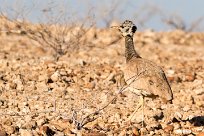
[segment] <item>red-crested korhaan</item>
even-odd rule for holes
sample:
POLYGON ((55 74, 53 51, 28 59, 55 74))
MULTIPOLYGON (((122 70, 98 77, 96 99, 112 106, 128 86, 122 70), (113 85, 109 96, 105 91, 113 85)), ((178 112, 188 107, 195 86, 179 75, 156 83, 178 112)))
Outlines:
POLYGON ((137 28, 136 26, 132 21, 126 20, 121 25, 117 26, 113 26, 113 28, 115 28, 119 30, 122 35, 125 39, 125 52, 126 64, 123 71, 125 80, 129 90, 135 93, 140 96, 142 101, 140 101, 140 103, 130 118, 130 120, 131 120, 133 116, 142 105, 143 115, 142 123, 143 125, 144 115, 144 98, 147 97, 153 98, 160 97, 166 104, 166 102, 170 102, 171 103, 173 99, 173 95, 172 90, 164 72, 161 67, 158 66, 158 65, 151 61, 143 58, 137 53, 134 46, 133 38, 135 31, 136 33, 137 28))

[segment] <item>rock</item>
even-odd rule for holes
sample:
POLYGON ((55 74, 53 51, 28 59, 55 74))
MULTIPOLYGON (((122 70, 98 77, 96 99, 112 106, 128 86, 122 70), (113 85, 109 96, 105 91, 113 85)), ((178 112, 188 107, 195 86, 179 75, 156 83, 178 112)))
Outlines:
POLYGON ((23 91, 24 90, 24 86, 22 82, 19 80, 18 82, 17 80, 17 85, 16 89, 19 91, 23 91))
POLYGON ((201 87, 203 83, 203 80, 201 79, 195 79, 193 82, 193 86, 194 88, 199 87, 201 87))
POLYGON ((204 93, 204 88, 198 88, 200 89, 196 89, 193 91, 197 94, 195 95, 203 95, 204 93))
MULTIPOLYGON (((201 126, 197 127, 192 127, 192 132, 195 133, 199 133, 203 131, 204 130, 204 126, 201 126)), ((204 133, 203 132, 203 134, 204 134, 204 133)))
POLYGON ((181 120, 183 116, 180 112, 175 112, 174 114, 177 119, 181 120))
POLYGON ((89 82, 84 85, 84 89, 87 91, 89 91, 95 88, 95 83, 93 82, 89 82))
POLYGON ((70 120, 61 119, 59 120, 55 121, 57 120, 51 121, 50 120, 50 124, 54 126, 57 130, 62 131, 66 129, 66 128, 70 128, 71 126, 70 122, 68 121, 70 120))
POLYGON ((25 120, 18 119, 20 120, 16 121, 16 122, 17 125, 15 125, 19 128, 20 128, 25 124, 26 124, 25 120))
POLYGON ((18 84, 12 82, 9 84, 11 89, 16 89, 17 85, 18 84))
POLYGON ((72 131, 68 128, 67 127, 64 131, 63 129, 64 134, 67 135, 72 135, 73 133, 73 136, 75 136, 72 131))
POLYGON ((92 133, 83 134, 83 136, 108 136, 104 133, 96 132, 90 132, 92 133))
POLYGON ((173 131, 174 130, 174 126, 172 125, 167 125, 164 129, 165 132, 169 133, 173 131))
POLYGON ((140 131, 141 135, 147 135, 148 132, 146 128, 141 128, 140 131))
POLYGON ((132 128, 132 133, 136 136, 140 136, 139 131, 139 129, 135 127, 132 128))
POLYGON ((40 129, 40 134, 47 136, 48 135, 54 135, 56 133, 54 131, 47 126, 41 126, 40 129))
POLYGON ((25 114, 30 113, 30 108, 26 106, 27 107, 25 107, 21 109, 21 113, 25 114))
POLYGON ((30 122, 26 122, 26 123, 22 125, 22 128, 29 129, 35 128, 37 125, 38 124, 34 121, 28 121, 30 122))
POLYGON ((10 135, 14 133, 15 131, 14 127, 12 126, 4 126, 6 133, 10 135))
POLYGON ((36 123, 37 121, 37 126, 41 126, 47 122, 47 119, 43 117, 43 118, 37 120, 36 123))
POLYGON ((50 77, 52 81, 57 82, 59 80, 60 76, 59 71, 56 71, 55 73, 50 76, 52 77, 50 77))
POLYGON ((185 107, 184 105, 183 111, 187 112, 192 109, 188 106, 190 105, 186 105, 185 107))
POLYGON ((41 75, 38 76, 38 81, 45 81, 45 83, 48 79, 48 76, 45 74, 41 75))
POLYGON ((180 123, 177 122, 173 124, 174 129, 180 129, 181 127, 180 123))
POLYGON ((11 126, 13 121, 11 118, 3 118, 1 121, 1 123, 7 126, 11 126))
POLYGON ((20 129, 19 132, 21 136, 33 136, 32 132, 29 131, 24 129, 20 129))
POLYGON ((204 136, 204 132, 201 132, 196 135, 197 136, 204 136))
POLYGON ((125 136, 127 133, 126 129, 123 129, 118 136, 125 136))
MULTIPOLYGON (((99 128, 103 128, 101 129, 106 128, 106 125, 108 125, 104 122, 105 121, 101 119, 100 121, 99 119, 97 126, 98 124, 99 128)), ((115 126, 118 126, 116 127, 121 126, 119 124, 115 124, 115 126)))
POLYGON ((193 72, 189 73, 188 72, 185 76, 185 81, 187 81, 191 82, 195 80, 196 74, 193 72))
POLYGON ((4 130, 0 130, 0 136, 7 136, 6 132, 4 130))
POLYGON ((45 82, 37 82, 36 84, 37 90, 41 92, 48 91, 48 87, 45 82))
POLYGON ((174 133, 178 135, 188 135, 192 133, 193 132, 189 129, 178 129, 174 130, 174 133))
POLYGON ((61 132, 57 131, 54 136, 65 136, 63 132, 61 132))

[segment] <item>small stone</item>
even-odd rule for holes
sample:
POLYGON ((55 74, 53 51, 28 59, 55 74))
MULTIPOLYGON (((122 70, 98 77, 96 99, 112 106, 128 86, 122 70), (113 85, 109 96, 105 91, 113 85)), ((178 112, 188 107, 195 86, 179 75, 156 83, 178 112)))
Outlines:
POLYGON ((71 126, 70 122, 68 120, 64 120, 60 119, 62 120, 57 120, 56 122, 56 120, 48 122, 50 123, 50 124, 54 126, 57 130, 62 131, 71 126))
POLYGON ((166 71, 167 73, 167 75, 171 75, 175 74, 175 71, 172 69, 170 69, 166 71))
POLYGON ((132 132, 135 136, 139 136, 140 135, 139 132, 138 128, 134 127, 132 128, 132 132))
POLYGON ((193 91, 197 94, 195 95, 200 95, 204 94, 204 88, 198 88, 200 89, 196 89, 193 91))
POLYGON ((105 123, 103 121, 99 121, 98 124, 99 127, 101 128, 105 128, 105 123))
POLYGON ((72 133, 72 131, 68 128, 67 128, 63 131, 65 135, 71 135, 72 133))
POLYGON ((164 129, 165 132, 169 133, 173 131, 174 130, 174 126, 172 125, 167 125, 164 129))
POLYGON ((192 131, 195 133, 202 132, 204 130, 204 126, 200 126, 198 127, 192 127, 192 131))
POLYGON ((187 105, 183 108, 183 111, 188 112, 191 108, 187 105))
POLYGON ((89 82, 84 85, 85 90, 90 89, 91 90, 95 88, 95 83, 93 82, 89 82))
POLYGON ((24 89, 23 83, 20 81, 17 83, 17 85, 16 89, 19 91, 23 91, 24 89))
POLYGON ((48 76, 46 75, 39 75, 38 77, 38 81, 47 81, 48 80, 48 76))
POLYGON ((16 126, 20 128, 25 124, 26 124, 25 120, 23 120, 19 119, 16 123, 17 125, 16 126))
POLYGON ((67 73, 64 69, 60 71, 59 74, 63 76, 67 76, 67 73))
POLYGON ((127 133, 128 132, 124 129, 123 129, 118 136, 125 136, 127 133))
POLYGON ((168 78, 168 81, 172 82, 175 81, 176 78, 174 77, 176 76, 170 75, 166 78, 168 78))
POLYGON ((5 124, 3 125, 11 126, 12 124, 12 120, 8 118, 3 118, 5 119, 1 120, 1 123, 5 124))
POLYGON ((116 121, 119 121, 121 118, 121 114, 117 112, 117 114, 116 112, 114 116, 116 121))
POLYGON ((25 122, 27 123, 23 124, 22 128, 29 129, 35 128, 36 126, 36 122, 34 121, 28 121, 30 122, 25 122))
POLYGON ((53 74, 52 74, 50 78, 51 78, 51 80, 55 82, 58 81, 60 76, 59 71, 57 71, 53 74))
POLYGON ((175 132, 173 133, 180 135, 187 135, 191 134, 192 131, 189 129, 178 129, 173 131, 175 132))
POLYGON ((175 117, 179 119, 180 121, 182 119, 183 115, 179 112, 175 112, 175 117))
POLYGON ((154 131, 150 131, 149 136, 151 136, 155 135, 155 132, 154 131))
POLYGON ((12 89, 16 89, 17 85, 17 84, 12 82, 11 84, 10 82, 10 88, 12 89))
POLYGON ((7 136, 6 132, 4 130, 0 130, 0 136, 7 136))
POLYGON ((191 73, 187 73, 187 75, 185 75, 185 81, 190 81, 191 82, 195 80, 195 73, 193 72, 191 73))
POLYGON ((40 133, 43 135, 47 136, 49 134, 50 135, 54 135, 56 133, 47 126, 41 126, 40 129, 40 133))
POLYGON ((146 128, 141 128, 140 131, 141 135, 147 135, 148 132, 146 128))
POLYGON ((180 129, 181 127, 180 123, 177 122, 173 124, 175 130, 176 129, 180 129))
POLYGON ((82 134, 85 136, 106 136, 106 134, 105 133, 95 132, 90 132, 92 133, 82 134))
POLYGON ((196 135, 197 136, 204 136, 204 132, 201 132, 196 135))
POLYGON ((20 111, 24 113, 29 113, 30 111, 29 107, 25 106, 27 107, 25 107, 20 111))
POLYGON ((47 122, 47 119, 46 118, 42 118, 36 121, 38 126, 41 126, 47 122))
POLYGON ((193 87, 195 88, 199 86, 202 86, 203 82, 203 80, 201 79, 197 79, 193 81, 193 87))
POLYGON ((20 129, 19 131, 21 136, 33 136, 32 133, 33 132, 27 131, 29 130, 20 129))
POLYGON ((57 136, 64 136, 64 133, 62 132, 57 131, 55 134, 57 136))
POLYGON ((33 130, 32 131, 32 135, 34 136, 38 136, 40 134, 35 130, 39 130, 37 129, 33 130))
POLYGON ((10 135, 14 133, 15 131, 14 127, 12 126, 6 126, 4 127, 8 135, 9 134, 10 135))
POLYGON ((37 82, 36 85, 37 90, 44 92, 42 91, 48 91, 48 86, 44 83, 46 82, 37 82))

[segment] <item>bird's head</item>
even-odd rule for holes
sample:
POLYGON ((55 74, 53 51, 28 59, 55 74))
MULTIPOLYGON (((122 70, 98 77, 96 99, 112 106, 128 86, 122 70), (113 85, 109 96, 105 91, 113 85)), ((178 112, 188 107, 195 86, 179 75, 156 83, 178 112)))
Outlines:
POLYGON ((121 32, 122 36, 125 36, 123 37, 127 36, 131 36, 132 37, 136 31, 137 29, 136 25, 131 21, 127 20, 125 20, 121 25, 117 26, 112 26, 112 28, 116 28, 117 29, 121 32))

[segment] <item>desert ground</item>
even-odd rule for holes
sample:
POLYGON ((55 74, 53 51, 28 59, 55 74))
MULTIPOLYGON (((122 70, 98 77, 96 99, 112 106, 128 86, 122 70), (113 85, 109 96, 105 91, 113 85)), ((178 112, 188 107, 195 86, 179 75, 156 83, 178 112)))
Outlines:
POLYGON ((11 26, 1 20, 0 27, 0 114, 0 136, 10 135, 15 136, 19 135, 24 136, 81 136, 123 136, 130 135, 135 136, 144 135, 149 136, 156 135, 168 136, 175 135, 204 136, 204 33, 186 32, 179 30, 160 32, 155 32, 151 30, 141 31, 136 32, 134 39, 135 47, 139 54, 144 58, 154 62, 163 68, 172 88, 174 97, 172 104, 165 104, 158 98, 153 100, 149 98, 145 98, 144 117, 144 126, 142 129, 142 108, 138 110, 131 122, 127 121, 129 117, 135 110, 139 102, 139 96, 131 92, 127 89, 118 94, 122 87, 121 79, 123 73, 122 69, 125 64, 124 49, 124 39, 118 32, 110 28, 101 29, 97 28, 92 28, 83 35, 83 42, 78 42, 77 45, 70 46, 66 54, 60 56, 58 60, 53 56, 53 50, 28 37, 26 33, 14 33, 6 31, 8 28, 17 30, 23 27, 11 26))

